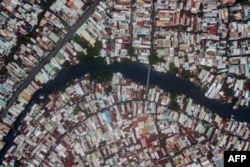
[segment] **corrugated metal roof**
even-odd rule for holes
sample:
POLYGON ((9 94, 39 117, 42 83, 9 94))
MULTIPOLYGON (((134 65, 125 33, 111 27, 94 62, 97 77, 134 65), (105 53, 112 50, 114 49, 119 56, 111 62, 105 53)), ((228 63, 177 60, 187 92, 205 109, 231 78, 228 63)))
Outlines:
POLYGON ((45 66, 45 70, 49 73, 51 74, 53 70, 51 66, 49 65, 51 64, 46 64, 45 66))
POLYGON ((0 99, 0 106, 5 106, 6 104, 6 102, 4 100, 0 99))
POLYGON ((55 33, 51 32, 49 35, 49 38, 55 43, 57 43, 60 39, 55 33))

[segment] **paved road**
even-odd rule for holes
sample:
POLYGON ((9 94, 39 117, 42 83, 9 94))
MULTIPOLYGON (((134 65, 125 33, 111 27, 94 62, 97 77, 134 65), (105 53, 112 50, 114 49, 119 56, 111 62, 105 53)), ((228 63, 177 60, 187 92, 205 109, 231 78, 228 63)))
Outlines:
POLYGON ((74 34, 77 30, 89 17, 94 11, 96 7, 99 3, 102 0, 95 0, 95 2, 90 5, 90 6, 84 14, 80 17, 75 25, 71 27, 67 34, 66 34, 64 38, 59 41, 54 48, 39 64, 29 75, 25 80, 21 86, 19 86, 13 94, 11 98, 10 98, 6 107, 0 114, 0 118, 1 118, 6 115, 6 114, 9 109, 15 102, 20 93, 29 85, 36 75, 44 66, 45 63, 49 61, 52 57, 56 55, 59 50, 64 46, 64 44, 72 38, 74 34))

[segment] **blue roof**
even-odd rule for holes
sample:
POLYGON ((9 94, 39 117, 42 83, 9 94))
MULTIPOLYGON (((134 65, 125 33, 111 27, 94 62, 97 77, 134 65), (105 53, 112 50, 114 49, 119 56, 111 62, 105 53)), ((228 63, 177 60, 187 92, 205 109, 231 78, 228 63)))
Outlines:
POLYGON ((111 123, 111 119, 108 112, 106 111, 104 112, 107 122, 110 123, 111 123))
POLYGON ((170 113, 170 111, 167 107, 165 114, 166 117, 168 117, 170 113))

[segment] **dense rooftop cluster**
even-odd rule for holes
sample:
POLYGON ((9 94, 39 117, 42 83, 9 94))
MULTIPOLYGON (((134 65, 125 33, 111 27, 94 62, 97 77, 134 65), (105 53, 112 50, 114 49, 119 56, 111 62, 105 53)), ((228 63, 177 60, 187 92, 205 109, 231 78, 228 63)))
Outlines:
MULTIPOLYGON (((110 95, 107 86, 99 83, 91 83, 87 75, 82 81, 76 81, 74 86, 67 88, 65 92, 51 95, 49 99, 41 105, 36 104, 22 123, 22 134, 17 136, 16 140, 17 146, 13 146, 5 158, 5 164, 13 164, 15 160, 20 158, 24 164, 32 160, 34 167, 42 163, 48 166, 59 164, 69 165, 76 164, 95 165, 95 163, 112 165, 125 163, 146 165, 163 164, 175 166, 188 165, 192 166, 220 164, 222 160, 220 152, 224 150, 249 150, 249 129, 246 123, 237 122, 232 119, 223 119, 207 111, 201 106, 192 103, 191 99, 187 99, 183 96, 177 96, 174 100, 167 94, 156 88, 150 89, 149 94, 145 99, 143 86, 122 78, 120 74, 115 74, 112 81, 112 91, 110 95), (205 150, 210 150, 214 154, 207 154, 205 150), (95 125, 88 123, 94 121, 95 125), (162 142, 162 137, 167 139, 162 142)), ((104 59, 108 64, 118 61, 130 60, 152 65, 154 70, 162 72, 174 71, 177 75, 198 83, 204 88, 206 97, 222 100, 232 104, 236 108, 249 106, 249 37, 250 33, 249 18, 250 2, 239 3, 232 0, 204 0, 200 1, 190 0, 158 0, 154 2, 150 0, 125 1, 121 0, 106 0, 99 3, 92 14, 55 56, 48 61, 28 86, 19 95, 14 105, 9 108, 7 114, 2 118, 0 136, 0 149, 5 145, 4 138, 8 133, 16 119, 30 101, 35 92, 56 75, 66 64, 73 65, 83 62, 87 62, 98 56, 104 59)), ((14 0, 7 1, 3 0, 0 4, 0 25, 0 111, 4 110, 14 92, 40 63, 57 45, 63 39, 70 29, 85 12, 89 5, 89 1, 79 0, 58 0, 50 6, 50 10, 41 8, 36 1, 14 0), (11 55, 8 55, 16 43, 17 47, 11 55), (40 12, 44 12, 43 18, 39 19, 40 12)))
POLYGON ((57 0, 55 3, 54 2, 50 8, 51 12, 52 11, 60 18, 66 23, 70 26, 74 25, 77 20, 84 12, 83 8, 84 9, 86 9, 87 6, 86 1, 76 0, 57 0))
POLYGON ((0 55, 3 56, 7 56, 10 52, 12 47, 15 46, 18 39, 19 38, 27 34, 31 31, 32 31, 35 25, 37 25, 38 21, 38 16, 42 11, 41 7, 35 2, 33 1, 27 1, 7 0, 3 0, 0 4, 0 10, 1 8, 0 17, 0 24, 1 28, 0 33, 0 55))
MULTIPOLYGON (((108 64, 117 61, 122 61, 125 59, 137 60, 142 63, 149 64, 152 55, 159 57, 159 62, 153 63, 154 69, 158 71, 172 71, 183 77, 199 83, 203 73, 202 68, 212 75, 216 76, 208 83, 203 84, 211 91, 206 94, 209 98, 223 99, 236 105, 248 106, 248 84, 246 78, 249 74, 248 63, 248 40, 249 28, 248 23, 249 19, 248 12, 249 11, 248 2, 231 6, 225 5, 224 1, 218 4, 214 1, 156 1, 153 5, 151 1, 123 2, 125 1, 101 1, 93 13, 81 27, 77 30, 76 34, 92 46, 99 42, 100 52, 85 52, 85 54, 95 54, 90 56, 99 56, 105 59, 108 64)), ((8 63, 6 67, 8 72, 0 77, 2 81, 0 95, 1 95, 0 108, 4 109, 13 92, 39 63, 65 35, 68 27, 76 22, 77 18, 85 12, 82 10, 87 5, 79 0, 73 3, 70 1, 63 3, 55 2, 51 7, 54 13, 47 11, 44 15, 37 28, 25 43, 21 44, 14 55, 14 61, 8 63)), ((81 42, 77 42, 84 47, 81 42)), ((77 53, 73 55, 77 57, 77 53)))
POLYGON ((157 166, 186 166, 193 167, 208 166, 217 166, 222 167, 223 157, 222 151, 227 150, 249 150, 249 131, 248 124, 244 122, 238 122, 231 119, 223 119, 207 110, 203 107, 192 102, 192 99, 188 99, 183 95, 174 96, 156 87, 150 89, 148 97, 144 97, 145 87, 122 77, 122 73, 115 73, 109 84, 100 83, 90 80, 89 73, 79 80, 75 80, 73 84, 68 86, 64 92, 54 92, 46 99, 39 104, 33 104, 30 111, 23 120, 20 129, 21 133, 13 140, 16 144, 9 149, 4 159, 3 164, 7 166, 18 162, 24 165, 35 166, 65 166, 69 167, 74 165, 85 166, 157 166), (176 100, 180 104, 180 109, 175 111, 168 108, 172 100, 176 100), (108 94, 104 89, 110 84, 112 88, 108 94))
MULTIPOLYGON (((72 18, 66 14, 71 10, 72 13, 78 13, 80 16, 83 12, 83 7, 88 7, 80 0, 80 6, 76 7, 70 6, 72 7, 65 8, 62 3, 60 7, 65 9, 64 13, 60 14, 60 17, 57 17, 58 13, 53 10, 54 14, 50 11, 46 11, 40 21, 38 25, 35 30, 32 30, 32 35, 26 36, 26 39, 22 42, 13 55, 8 55, 12 46, 3 48, 9 50, 7 51, 0 49, 1 58, 0 58, 3 62, 12 57, 13 59, 4 67, 7 71, 4 75, 1 74, 0 83, 1 83, 0 88, 0 109, 3 109, 15 90, 28 76, 33 69, 44 59, 60 40, 64 38, 65 35, 68 31, 68 21, 63 19, 67 17, 74 23, 78 17, 72 18)), ((20 21, 20 24, 33 24, 33 22, 38 20, 36 17, 38 13, 42 11, 39 7, 40 6, 33 1, 34 5, 31 4, 31 2, 24 1, 3 1, 0 6, 3 8, 2 15, 6 9, 6 11, 13 8, 14 15, 8 12, 4 13, 10 18, 5 20, 9 22, 12 20, 20 21), (16 15, 20 15, 24 17, 17 19, 16 15), (23 18, 29 19, 33 19, 33 21, 27 20, 26 22, 23 18)), ((1 33, 2 37, 0 38, 0 42, 3 38, 4 42, 3 46, 12 40, 10 33, 1 33)), ((25 31, 24 35, 30 31, 28 30, 34 28, 34 25, 30 26, 21 28, 25 31)), ((56 3, 52 5, 51 10, 56 8, 56 3)), ((12 27, 6 25, 6 29, 10 29, 12 27)), ((18 28, 16 24, 11 24, 18 28)), ((8 31, 3 29, 0 31, 8 31)), ((17 32, 13 30, 9 30, 9 31, 17 32)), ((75 1, 76 4, 79 1, 75 1)), ((15 44, 16 41, 12 43, 15 44)), ((69 56, 72 57, 73 55, 69 56)))
POLYGON ((173 71, 180 75, 193 81, 201 82, 207 89, 205 95, 211 98, 222 99, 236 106, 248 106, 249 102, 249 90, 248 86, 249 66, 249 61, 247 56, 249 55, 249 37, 250 33, 249 20, 249 2, 239 3, 232 5, 235 1, 220 1, 220 2, 208 0, 200 1, 184 0, 186 1, 157 1, 156 5, 156 16, 155 47, 159 56, 166 60, 155 66, 155 69, 161 71, 173 71))
MULTIPOLYGON (((56 43, 64 37, 67 32, 66 24, 60 21, 61 19, 51 12, 47 11, 44 15, 44 18, 42 18, 38 27, 33 33, 33 34, 26 43, 22 43, 14 55, 14 61, 9 63, 5 68, 8 70, 2 79, 0 87, 0 109, 3 110, 13 93, 23 82, 27 78, 29 74, 33 69, 37 67, 41 60, 52 50, 56 43)), ((38 73, 28 86, 19 95, 14 105, 9 108, 7 114, 1 119, 4 124, 1 133, 1 148, 5 145, 4 136, 6 136, 10 130, 13 124, 17 118, 24 109, 31 99, 34 93, 50 80, 54 78, 58 71, 62 69, 65 65, 65 62, 69 62, 69 64, 74 65, 80 62, 76 58, 77 52, 86 52, 83 48, 73 40, 68 42, 70 43, 66 43, 58 53, 47 62, 43 64, 44 66, 42 70, 38 73)), ((22 5, 20 1, 17 6, 22 5)))

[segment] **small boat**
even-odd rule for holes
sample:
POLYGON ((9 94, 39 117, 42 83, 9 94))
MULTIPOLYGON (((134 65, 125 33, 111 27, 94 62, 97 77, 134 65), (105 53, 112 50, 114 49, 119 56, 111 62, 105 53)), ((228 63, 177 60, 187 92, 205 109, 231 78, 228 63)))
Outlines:
POLYGON ((40 95, 39 98, 39 99, 43 100, 41 99, 44 99, 44 95, 40 95))

